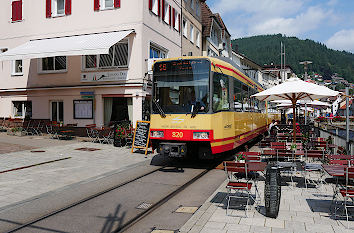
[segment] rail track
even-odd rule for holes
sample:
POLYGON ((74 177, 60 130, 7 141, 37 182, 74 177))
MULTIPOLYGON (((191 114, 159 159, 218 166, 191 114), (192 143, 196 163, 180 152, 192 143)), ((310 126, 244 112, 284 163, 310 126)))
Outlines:
MULTIPOLYGON (((29 221, 14 228, 5 233, 22 232, 26 232, 35 229, 42 228, 44 227, 39 227, 42 221, 55 218, 60 214, 70 210, 83 204, 89 205, 89 203, 93 201, 98 199, 104 195, 119 190, 125 189, 129 185, 137 184, 141 183, 143 179, 153 179, 157 176, 163 176, 165 175, 156 173, 163 172, 167 169, 171 170, 176 169, 176 175, 184 173, 180 171, 183 170, 187 171, 192 168, 175 168, 171 169, 166 166, 163 166, 148 172, 135 178, 110 188, 102 191, 76 202, 51 212, 33 220, 29 221)), ((209 172, 209 171, 217 166, 217 162, 213 162, 207 167, 203 169, 194 169, 191 175, 188 176, 188 178, 184 177, 187 180, 183 180, 183 184, 177 186, 172 190, 164 195, 160 196, 158 200, 153 203, 153 204, 143 211, 135 214, 122 224, 120 224, 108 232, 122 232, 126 231, 130 227, 142 219, 147 216, 160 206, 169 200, 209 172)), ((64 232, 68 232, 66 229, 64 232)))

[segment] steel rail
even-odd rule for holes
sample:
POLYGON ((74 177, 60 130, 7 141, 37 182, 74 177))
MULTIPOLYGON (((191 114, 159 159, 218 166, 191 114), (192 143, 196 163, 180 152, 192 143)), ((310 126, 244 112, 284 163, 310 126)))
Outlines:
POLYGON ((38 218, 23 224, 9 231, 5 232, 6 233, 12 233, 18 231, 22 229, 30 226, 40 221, 64 211, 74 207, 78 205, 91 200, 104 194, 109 192, 126 185, 144 177, 156 172, 166 167, 165 165, 164 167, 160 167, 149 172, 145 174, 139 176, 133 179, 112 187, 105 190, 92 195, 81 200, 73 203, 69 205, 54 211, 50 213, 38 218))
POLYGON ((181 192, 190 185, 202 177, 215 167, 214 165, 211 167, 206 169, 202 172, 181 186, 177 189, 166 196, 159 201, 152 205, 151 207, 144 211, 139 214, 130 220, 118 229, 112 231, 112 233, 119 233, 123 232, 127 230, 136 223, 143 219, 143 218, 147 216, 159 207, 161 206, 168 201, 181 192))

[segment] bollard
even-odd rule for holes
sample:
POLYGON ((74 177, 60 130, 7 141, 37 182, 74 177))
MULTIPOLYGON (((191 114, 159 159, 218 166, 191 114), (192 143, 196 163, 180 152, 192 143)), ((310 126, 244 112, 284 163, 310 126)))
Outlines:
POLYGON ((266 216, 269 217, 273 218, 277 218, 279 211, 280 202, 281 194, 281 180, 280 171, 278 167, 274 164, 269 164, 266 170, 266 174, 265 191, 264 193, 265 197, 265 202, 266 216))

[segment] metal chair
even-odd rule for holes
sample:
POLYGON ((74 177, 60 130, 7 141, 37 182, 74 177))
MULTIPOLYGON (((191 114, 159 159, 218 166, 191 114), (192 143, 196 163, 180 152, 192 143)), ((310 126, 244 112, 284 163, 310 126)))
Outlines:
POLYGON ((255 200, 251 194, 251 189, 253 184, 248 177, 247 164, 248 163, 230 162, 224 162, 224 166, 228 181, 226 186, 227 190, 227 200, 226 215, 228 215, 229 209, 231 207, 230 202, 231 204, 231 199, 236 199, 243 200, 246 198, 245 212, 246 218, 247 216, 247 212, 249 208, 249 202, 251 198, 254 202, 255 200), (245 179, 239 178, 238 177, 239 173, 241 173, 245 175, 245 179), (246 194, 245 196, 243 195, 246 194))
POLYGON ((345 170, 345 178, 346 180, 344 188, 339 190, 340 193, 343 199, 342 204, 343 208, 344 207, 347 223, 347 228, 349 228, 349 214, 348 209, 353 208, 354 208, 354 182, 353 184, 354 178, 354 167, 346 167, 345 170))

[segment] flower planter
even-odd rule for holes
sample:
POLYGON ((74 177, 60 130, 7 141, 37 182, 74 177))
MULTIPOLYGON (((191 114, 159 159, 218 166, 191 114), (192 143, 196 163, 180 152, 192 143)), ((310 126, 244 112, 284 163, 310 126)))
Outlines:
POLYGON ((117 147, 122 147, 126 145, 125 139, 115 139, 113 143, 114 146, 117 147))

